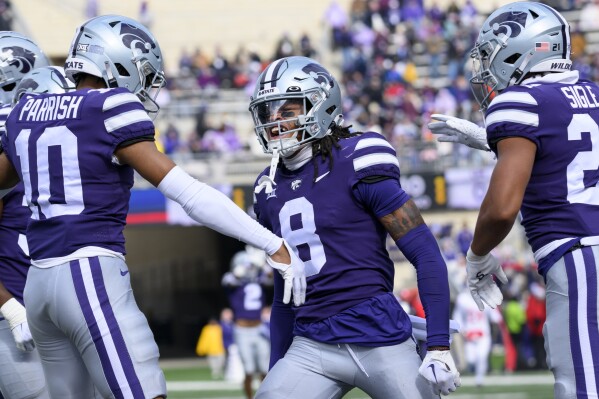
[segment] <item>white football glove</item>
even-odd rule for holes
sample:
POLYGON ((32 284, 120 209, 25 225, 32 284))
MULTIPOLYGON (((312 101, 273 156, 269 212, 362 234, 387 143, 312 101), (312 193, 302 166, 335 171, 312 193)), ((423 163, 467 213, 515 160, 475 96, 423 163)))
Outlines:
POLYGON ((461 384, 460 374, 456 367, 453 359, 449 350, 432 350, 428 351, 419 369, 419 373, 432 385, 435 395, 443 394, 448 395, 457 389, 461 384))
POLYGON ((507 277, 496 258, 490 253, 484 256, 479 256, 475 254, 469 249, 466 256, 467 276, 468 284, 472 297, 476 303, 480 311, 483 311, 485 302, 492 310, 502 303, 503 295, 493 279, 493 275, 497 278, 504 284, 508 282, 507 277))
POLYGON ((14 298, 10 298, 0 309, 0 311, 4 317, 8 322, 14 338, 16 345, 19 350, 28 352, 33 350, 35 346, 27 322, 25 308, 14 298))
POLYGON ((442 114, 432 114, 431 118, 441 122, 432 122, 427 125, 433 134, 441 135, 438 139, 439 142, 449 142, 460 143, 472 148, 486 151, 490 151, 487 141, 485 129, 469 121, 442 114))
POLYGON ((293 301, 296 306, 300 306, 305 302, 306 292, 306 276, 304 263, 295 253, 286 241, 284 239, 283 242, 290 254, 291 260, 290 264, 279 263, 272 260, 270 256, 267 257, 267 262, 273 269, 277 269, 285 281, 283 303, 289 303, 293 292, 293 301))

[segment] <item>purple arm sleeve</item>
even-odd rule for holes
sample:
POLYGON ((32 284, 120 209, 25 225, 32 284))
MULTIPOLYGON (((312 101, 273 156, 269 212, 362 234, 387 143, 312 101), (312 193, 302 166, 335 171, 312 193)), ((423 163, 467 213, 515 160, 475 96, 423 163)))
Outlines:
POLYGON ((282 303, 284 285, 284 281, 277 271, 274 275, 274 298, 271 310, 270 326, 271 348, 269 369, 272 369, 276 362, 282 358, 291 345, 293 338, 294 314, 290 304, 286 304, 282 303))
POLYGON ((427 322, 427 346, 449 346, 449 312, 450 306, 448 276, 446 265, 443 259, 436 241, 433 235, 424 223, 411 230, 404 236, 395 242, 398 247, 409 261, 415 266, 417 274, 417 282, 420 298, 424 308, 427 322))

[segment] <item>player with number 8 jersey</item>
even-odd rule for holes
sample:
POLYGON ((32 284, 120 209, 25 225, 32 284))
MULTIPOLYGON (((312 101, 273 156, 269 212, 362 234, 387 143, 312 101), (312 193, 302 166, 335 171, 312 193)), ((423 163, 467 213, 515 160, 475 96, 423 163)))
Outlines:
POLYGON ((395 150, 383 136, 374 132, 353 132, 343 124, 340 88, 333 76, 316 61, 305 57, 288 57, 272 62, 259 77, 250 106, 257 135, 265 150, 273 155, 271 166, 258 176, 255 186, 255 212, 261 224, 282 236, 305 263, 307 282, 306 304, 292 309, 281 302, 281 280, 275 275, 275 296, 271 314, 271 368, 256 395, 257 399, 294 398, 302 399, 339 398, 356 386, 374 398, 401 397, 427 399, 454 391, 461 382, 449 350, 449 292, 446 266, 436 242, 413 201, 401 188, 399 163, 395 150), (423 362, 418 355, 412 334, 411 321, 393 294, 395 269, 386 247, 388 233, 416 269, 419 291, 426 312, 428 350, 423 362))

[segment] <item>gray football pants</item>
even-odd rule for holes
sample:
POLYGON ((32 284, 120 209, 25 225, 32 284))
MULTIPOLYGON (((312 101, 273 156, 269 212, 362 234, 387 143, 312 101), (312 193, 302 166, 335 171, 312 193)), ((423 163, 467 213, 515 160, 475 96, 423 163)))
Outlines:
POLYGON ((554 394, 556 399, 597 398, 599 381, 599 336, 598 315, 599 303, 598 292, 599 246, 581 248, 565 254, 549 271, 546 277, 546 304, 547 318, 543 330, 548 365, 555 377, 554 394))
POLYGON ((436 398, 429 383, 417 371, 422 362, 416 351, 415 343, 410 339, 398 345, 374 348, 346 344, 332 345, 321 343, 302 337, 295 337, 291 346, 283 358, 271 369, 262 383, 256 395, 256 399, 328 399, 341 398, 354 387, 360 388, 373 399, 425 399, 436 398))
POLYGON ((17 348, 12 333, 6 320, 0 320, 0 391, 5 399, 44 399, 49 398, 46 388, 45 380, 39 355, 36 348, 30 352, 23 352, 17 348))
POLYGON ((147 399, 166 394, 166 382, 158 363, 159 352, 146 318, 139 309, 134 299, 130 284, 130 277, 126 264, 117 257, 91 257, 44 269, 31 266, 29 271, 24 294, 29 325, 41 358, 50 396, 57 399, 86 399, 96 397, 96 388, 102 398, 122 398, 147 399))

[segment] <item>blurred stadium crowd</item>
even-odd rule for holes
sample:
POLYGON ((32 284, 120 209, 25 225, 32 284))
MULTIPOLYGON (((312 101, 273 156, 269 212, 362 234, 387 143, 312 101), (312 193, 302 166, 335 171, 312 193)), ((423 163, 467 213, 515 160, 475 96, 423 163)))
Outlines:
MULTIPOLYGON (((247 155, 255 140, 250 127, 235 122, 235 112, 246 113, 243 105, 236 108, 233 98, 244 100, 248 98, 256 77, 271 60, 290 55, 302 55, 329 61, 326 65, 338 69, 345 93, 344 115, 355 122, 354 130, 372 130, 382 132, 397 150, 403 171, 441 170, 449 166, 464 165, 480 166, 494 162, 492 158, 463 146, 436 142, 426 126, 432 113, 448 114, 482 123, 482 116, 470 92, 469 82, 471 65, 469 52, 478 32, 477 28, 485 17, 470 0, 460 7, 454 1, 444 9, 435 4, 425 8, 422 0, 354 0, 348 10, 333 0, 323 17, 329 33, 326 49, 315 45, 309 34, 305 33, 295 42, 287 34, 280 37, 271 57, 264 57, 241 46, 233 57, 227 57, 217 47, 212 55, 200 47, 182 51, 175 77, 170 75, 168 90, 161 93, 164 119, 162 141, 168 154, 193 154, 197 158, 213 153, 234 153, 247 155), (191 129, 177 123, 177 117, 193 115, 194 123, 191 129)), ((599 79, 599 56, 596 51, 599 40, 599 32, 596 21, 599 16, 599 1, 561 1, 554 6, 564 12, 572 25, 572 50, 575 68, 581 71, 581 78, 599 79)))

